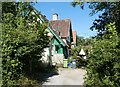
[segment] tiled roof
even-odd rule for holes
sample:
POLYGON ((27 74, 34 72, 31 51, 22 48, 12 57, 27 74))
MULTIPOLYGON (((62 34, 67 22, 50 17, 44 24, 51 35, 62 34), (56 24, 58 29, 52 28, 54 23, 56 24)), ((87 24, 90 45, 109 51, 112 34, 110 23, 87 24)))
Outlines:
MULTIPOLYGON (((64 42, 59 36, 56 32, 52 27, 53 26, 49 24, 49 27, 58 38, 61 42, 67 46, 66 42, 65 44, 64 42)), ((33 9, 34 10, 39 14, 37 15, 41 15, 41 16, 46 22, 50 22, 49 21, 45 16, 46 15, 43 15, 36 9, 32 6, 30 5, 33 9)))
POLYGON ((71 20, 70 19, 66 19, 64 20, 54 20, 50 21, 50 23, 52 26, 52 27, 54 30, 55 31, 59 34, 60 31, 60 36, 63 37, 67 37, 71 34, 69 34, 71 26, 70 23, 71 25, 71 20))
POLYGON ((67 46, 69 46, 59 37, 60 36, 56 33, 57 32, 52 29, 52 25, 49 25, 49 26, 53 31, 55 34, 62 42, 63 43, 67 46))

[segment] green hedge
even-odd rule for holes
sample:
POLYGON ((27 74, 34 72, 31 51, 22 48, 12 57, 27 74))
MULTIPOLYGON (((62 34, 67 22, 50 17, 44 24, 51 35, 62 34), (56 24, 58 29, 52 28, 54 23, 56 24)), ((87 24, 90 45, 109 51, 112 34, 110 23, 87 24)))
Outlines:
POLYGON ((95 44, 94 44, 92 52, 89 57, 87 68, 87 72, 85 80, 85 83, 86 87, 119 87, 120 85, 120 49, 118 48, 117 47, 119 39, 118 38, 117 33, 115 29, 116 29, 114 25, 115 24, 110 24, 106 27, 108 28, 107 34, 104 35, 101 39, 97 40, 95 40, 95 44))
MULTIPOLYGON (((2 81, 3 87, 7 87, 20 84, 19 81, 25 73, 30 73, 28 74, 34 73, 36 69, 36 65, 40 64, 38 60, 41 58, 41 53, 42 53, 44 48, 49 44, 49 38, 47 35, 46 28, 46 23, 40 24, 41 23, 36 21, 37 17, 34 19, 32 20, 35 22, 30 22, 28 17, 33 18, 34 15, 31 14, 30 16, 26 17, 25 17, 22 15, 18 15, 19 14, 19 11, 16 11, 14 8, 14 12, 18 13, 17 15, 13 14, 9 9, 8 9, 8 11, 3 12, 2 15, 2 43, 1 41, 2 49, 2 81), (31 23, 31 25, 28 24, 31 23)), ((9 3, 8 2, 9 6, 7 5, 8 8, 12 5, 14 7, 13 5, 17 5, 15 4, 9 3)), ((39 66, 37 66, 37 69, 40 70, 39 66)), ((26 3, 22 4, 23 5, 26 3)), ((23 11, 26 9, 22 10, 23 11)))

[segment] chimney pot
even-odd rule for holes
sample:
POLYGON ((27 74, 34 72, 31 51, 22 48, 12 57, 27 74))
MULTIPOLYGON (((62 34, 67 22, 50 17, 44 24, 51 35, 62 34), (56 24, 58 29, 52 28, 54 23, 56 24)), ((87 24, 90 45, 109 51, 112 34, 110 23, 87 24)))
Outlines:
POLYGON ((52 20, 58 20, 58 14, 56 13, 55 12, 52 16, 52 20))

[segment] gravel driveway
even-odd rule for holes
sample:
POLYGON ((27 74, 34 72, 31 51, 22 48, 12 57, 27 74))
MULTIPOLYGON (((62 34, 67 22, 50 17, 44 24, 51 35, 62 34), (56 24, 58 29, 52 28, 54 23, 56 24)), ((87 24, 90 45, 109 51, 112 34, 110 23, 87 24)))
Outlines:
POLYGON ((82 85, 84 81, 83 79, 86 72, 86 71, 82 69, 78 69, 64 68, 59 68, 58 71, 58 75, 54 75, 54 76, 48 78, 47 81, 44 82, 43 85, 82 85))

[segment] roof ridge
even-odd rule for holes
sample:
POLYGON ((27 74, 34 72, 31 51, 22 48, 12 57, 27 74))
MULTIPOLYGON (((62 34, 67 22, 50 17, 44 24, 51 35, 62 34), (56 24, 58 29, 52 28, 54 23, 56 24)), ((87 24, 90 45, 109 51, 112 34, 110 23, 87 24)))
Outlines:
POLYGON ((72 21, 71 20, 70 18, 65 18, 67 19, 63 19, 55 20, 50 20, 50 22, 53 21, 59 21, 68 20, 72 21))

